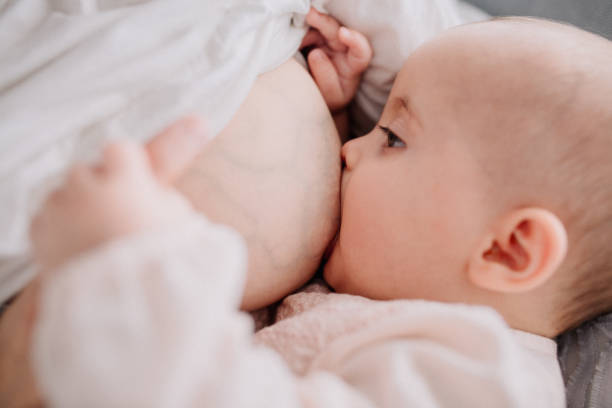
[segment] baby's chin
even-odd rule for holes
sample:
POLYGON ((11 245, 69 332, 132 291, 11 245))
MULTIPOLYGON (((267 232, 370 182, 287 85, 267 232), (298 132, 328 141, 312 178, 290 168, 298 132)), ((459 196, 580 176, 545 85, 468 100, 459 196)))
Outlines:
POLYGON ((330 258, 335 248, 336 244, 339 234, 339 229, 338 229, 330 241, 323 254, 321 263, 324 267, 325 266, 330 258))
POLYGON ((323 276, 328 285, 332 287, 337 292, 342 292, 342 265, 339 247, 337 243, 339 233, 334 238, 330 243, 326 251, 323 263, 323 276))

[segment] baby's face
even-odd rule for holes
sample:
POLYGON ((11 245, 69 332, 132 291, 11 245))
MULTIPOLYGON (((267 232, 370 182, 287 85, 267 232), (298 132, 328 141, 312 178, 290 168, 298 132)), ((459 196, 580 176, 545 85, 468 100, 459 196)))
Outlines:
POLYGON ((341 193, 341 225, 336 242, 324 270, 326 280, 338 291, 377 299, 414 298, 448 301, 461 300, 462 275, 458 273, 466 268, 467 256, 476 245, 485 228, 485 221, 488 213, 486 191, 481 169, 474 155, 479 148, 471 134, 477 131, 472 124, 483 112, 484 107, 472 109, 468 117, 458 105, 474 85, 453 75, 462 56, 457 53, 451 36, 450 41, 443 38, 421 48, 409 58, 396 80, 378 127, 366 135, 344 145, 342 152, 344 164, 341 193))

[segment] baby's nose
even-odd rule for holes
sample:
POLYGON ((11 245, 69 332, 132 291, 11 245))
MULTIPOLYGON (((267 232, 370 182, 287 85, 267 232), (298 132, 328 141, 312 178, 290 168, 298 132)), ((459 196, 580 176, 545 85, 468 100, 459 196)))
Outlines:
POLYGON ((355 167, 359 159, 359 151, 356 142, 357 138, 346 143, 342 146, 341 153, 342 161, 344 166, 347 170, 351 170, 355 167))

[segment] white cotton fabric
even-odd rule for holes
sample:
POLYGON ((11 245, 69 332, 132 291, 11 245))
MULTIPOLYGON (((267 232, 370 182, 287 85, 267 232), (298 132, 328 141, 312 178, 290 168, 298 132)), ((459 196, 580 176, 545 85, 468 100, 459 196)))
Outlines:
POLYGON ((46 276, 41 287, 41 306, 33 337, 33 367, 46 406, 62 408, 251 407, 281 408, 304 407, 469 407, 564 408, 564 390, 553 340, 510 330, 493 310, 483 307, 403 300, 383 302, 348 295, 307 292, 288 297, 279 309, 279 322, 257 333, 257 344, 253 344, 252 321, 238 310, 246 266, 245 245, 235 233, 196 216, 173 229, 124 238, 84 254, 46 276))
MULTIPOLYGON (((198 113, 207 119, 210 131, 215 134, 226 124, 246 95, 257 75, 275 67, 295 54, 305 30, 303 21, 311 0, 6 0, 0 2, 0 126, 0 303, 24 286, 37 273, 28 256, 27 230, 32 215, 44 197, 59 181, 66 168, 75 161, 92 159, 108 139, 146 140, 185 113, 198 113)), ((375 51, 372 63, 365 74, 354 105, 355 133, 365 133, 379 117, 394 79, 404 60, 415 48, 447 27, 484 18, 484 14, 465 4, 454 0, 313 0, 313 5, 330 12, 346 25, 361 31, 369 38, 375 51)))

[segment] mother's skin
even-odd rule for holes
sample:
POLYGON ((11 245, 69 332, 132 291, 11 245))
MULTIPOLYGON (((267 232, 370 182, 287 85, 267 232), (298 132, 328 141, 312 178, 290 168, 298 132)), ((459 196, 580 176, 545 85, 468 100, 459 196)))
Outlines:
POLYGON ((318 89, 304 68, 292 59, 276 70, 260 76, 243 105, 230 123, 205 150, 181 179, 176 184, 177 188, 190 198, 195 207, 213 220, 235 227, 247 241, 249 252, 249 273, 242 307, 251 310, 265 306, 285 296, 305 283, 314 273, 328 244, 338 228, 340 165, 340 141, 332 118, 318 89))
MULTIPOLYGON (((233 226, 245 237, 249 250, 249 267, 242 308, 251 310, 270 304, 298 288, 310 278, 316 269, 328 243, 336 232, 339 218, 340 141, 331 116, 316 86, 306 71, 292 59, 278 68, 259 77, 246 100, 230 123, 207 147, 175 185, 190 198, 196 209, 203 212, 212 220, 233 226)), ((35 280, 17 299, 0 320, 0 407, 42 407, 30 369, 29 348, 31 329, 36 319, 37 284, 35 280)))

